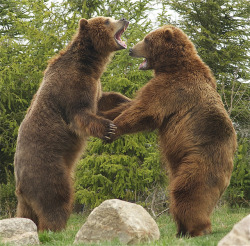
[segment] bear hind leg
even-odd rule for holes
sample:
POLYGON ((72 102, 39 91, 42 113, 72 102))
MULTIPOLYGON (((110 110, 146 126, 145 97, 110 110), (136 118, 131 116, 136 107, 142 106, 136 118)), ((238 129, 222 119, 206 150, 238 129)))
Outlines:
POLYGON ((178 238, 187 236, 187 230, 183 223, 182 223, 180 219, 179 221, 176 217, 175 219, 177 226, 177 232, 176 237, 178 237, 178 238))
POLYGON ((176 222, 178 229, 177 236, 190 236, 192 237, 205 235, 211 233, 211 225, 210 216, 220 196, 219 191, 216 187, 212 188, 206 186, 205 181, 204 174, 203 176, 194 172, 188 172, 191 170, 185 170, 172 180, 170 184, 170 191, 171 189, 170 198, 171 199, 170 208, 171 212, 176 222))
MULTIPOLYGON (((49 230, 54 231, 59 231, 65 229, 67 221, 70 216, 73 206, 73 188, 71 182, 65 177, 56 185, 51 183, 48 187, 50 188, 50 194, 48 191, 43 194, 44 199, 37 200, 35 210, 37 214, 38 218, 38 227, 39 231, 49 230)), ((47 188, 45 187, 44 191, 47 188)))
POLYGON ((211 222, 209 216, 205 214, 201 215, 204 211, 199 212, 201 211, 200 210, 198 202, 197 204, 191 203, 191 206, 197 206, 197 210, 196 208, 191 208, 189 207, 190 203, 186 204, 187 208, 183 207, 179 208, 177 204, 176 207, 171 206, 171 211, 177 225, 177 232, 176 236, 179 237, 191 237, 202 236, 211 233, 211 222), (189 208, 189 211, 185 210, 189 208))
POLYGON ((58 207, 53 210, 48 210, 45 212, 40 211, 38 215, 39 220, 38 229, 40 231, 48 230, 55 231, 60 231, 64 229, 65 229, 69 215, 70 217, 71 210, 63 208, 64 207, 58 207))
POLYGON ((26 218, 31 219, 38 227, 38 218, 35 212, 29 204, 19 195, 18 198, 17 213, 17 217, 24 218, 26 218))

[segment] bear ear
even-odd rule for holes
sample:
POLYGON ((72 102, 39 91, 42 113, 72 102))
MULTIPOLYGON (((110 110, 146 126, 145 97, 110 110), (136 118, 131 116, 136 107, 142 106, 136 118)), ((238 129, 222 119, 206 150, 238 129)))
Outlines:
POLYGON ((164 36, 167 41, 168 41, 172 40, 173 36, 173 30, 169 28, 168 28, 164 30, 164 36))
POLYGON ((86 28, 85 27, 88 23, 89 22, 85 19, 84 18, 80 19, 79 23, 79 27, 82 29, 86 28))

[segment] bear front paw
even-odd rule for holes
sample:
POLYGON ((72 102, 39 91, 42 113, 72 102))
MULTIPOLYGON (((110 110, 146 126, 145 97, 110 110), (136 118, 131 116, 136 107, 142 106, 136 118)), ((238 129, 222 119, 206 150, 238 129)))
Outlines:
POLYGON ((105 134, 103 138, 103 141, 106 143, 110 143, 114 140, 114 136, 116 132, 117 127, 112 123, 109 123, 105 134))

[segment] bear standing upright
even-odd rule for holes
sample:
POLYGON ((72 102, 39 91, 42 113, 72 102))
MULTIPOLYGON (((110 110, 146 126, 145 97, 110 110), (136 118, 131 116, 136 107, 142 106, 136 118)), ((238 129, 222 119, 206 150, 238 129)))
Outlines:
POLYGON ((19 129, 16 151, 14 160, 16 183, 16 194, 18 199, 17 216, 32 219, 38 226, 38 230, 48 230, 57 231, 65 228, 67 220, 72 209, 73 197, 72 175, 74 164, 79 158, 83 150, 88 137, 92 136, 104 139, 109 137, 116 130, 111 121, 97 115, 97 108, 110 109, 118 104, 130 100, 117 93, 102 93, 101 89, 100 78, 113 52, 125 48, 126 44, 121 39, 122 34, 128 26, 128 22, 124 19, 118 20, 102 17, 97 17, 89 20, 81 19, 77 33, 66 49, 50 61, 49 65, 44 74, 44 78, 19 129))
POLYGON ((233 166, 233 159, 237 144, 235 131, 231 121, 224 107, 220 96, 216 91, 216 83, 211 71, 198 55, 193 44, 181 30, 173 26, 168 25, 160 28, 150 33, 130 50, 130 54, 135 57, 142 57, 146 58, 139 68, 143 70, 154 69, 154 77, 138 93, 136 97, 132 102, 126 103, 110 111, 104 113, 105 117, 112 119, 116 116, 119 116, 113 120, 118 129, 112 139, 117 139, 121 135, 146 130, 158 129, 162 159, 170 174, 170 210, 178 226, 178 235, 200 236, 211 232, 211 225, 210 216, 217 202, 229 184, 233 166))

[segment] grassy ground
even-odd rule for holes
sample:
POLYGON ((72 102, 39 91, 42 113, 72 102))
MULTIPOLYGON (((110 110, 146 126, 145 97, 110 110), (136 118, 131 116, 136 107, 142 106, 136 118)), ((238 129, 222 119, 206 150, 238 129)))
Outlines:
MULTIPOLYGON (((225 207, 221 207, 223 208, 216 209, 212 217, 213 234, 207 236, 192 238, 185 238, 179 239, 175 237, 176 232, 176 228, 174 222, 169 215, 163 215, 159 217, 156 221, 159 227, 161 235, 160 240, 156 242, 148 244, 142 244, 140 245, 168 246, 166 245, 175 246, 197 246, 213 246, 217 245, 218 241, 222 238, 232 229, 233 225, 249 214, 249 209, 245 209, 241 208, 237 209, 230 209, 225 207)), ((77 232, 86 220, 86 216, 73 214, 68 222, 67 228, 65 231, 58 233, 48 232, 44 232, 39 234, 39 238, 43 246, 44 245, 53 245, 57 246, 66 245, 72 245, 77 232)), ((115 246, 122 245, 117 241, 112 242, 106 242, 99 244, 88 244, 88 246, 93 246, 97 245, 106 246, 115 246)))

